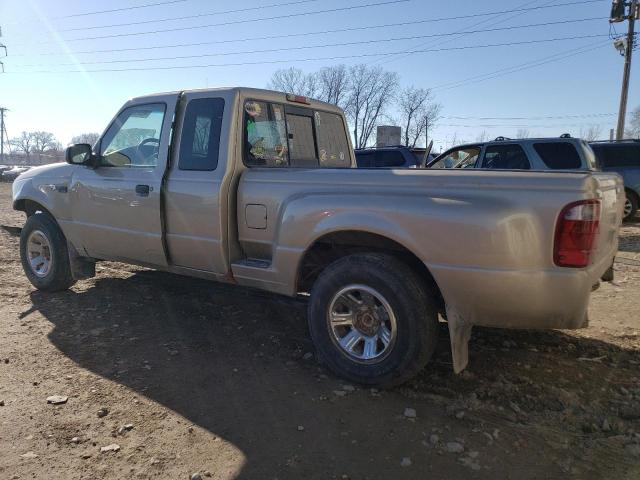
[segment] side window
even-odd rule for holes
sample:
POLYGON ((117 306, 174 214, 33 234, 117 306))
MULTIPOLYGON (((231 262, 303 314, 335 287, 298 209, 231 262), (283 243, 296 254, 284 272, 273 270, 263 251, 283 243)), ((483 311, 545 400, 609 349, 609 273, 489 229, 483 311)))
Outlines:
POLYGON ((147 104, 129 107, 120 113, 104 135, 101 144, 101 166, 110 167, 155 167, 157 163, 162 126, 166 108, 165 104, 147 104))
POLYGON ((326 112, 316 111, 314 115, 316 127, 320 167, 333 168, 349 168, 351 164, 348 141, 345 135, 345 127, 341 116, 336 114, 326 112))
POLYGON ((553 169, 572 169, 581 168, 582 163, 574 145, 567 142, 546 142, 544 143, 536 143, 533 145, 535 150, 548 168, 553 169))
POLYGON ((217 169, 219 150, 220 132, 224 108, 224 99, 217 98, 192 99, 187 105, 180 144, 178 168, 182 170, 192 170, 211 171, 217 169))
POLYGON ((282 105, 256 101, 246 101, 244 107, 245 113, 244 117, 245 129, 244 135, 245 141, 245 163, 249 166, 259 166, 280 167, 289 165, 289 153, 287 145, 287 135, 285 123, 284 109, 282 105))
POLYGON ((494 169, 530 169, 531 167, 527 157, 521 146, 516 144, 501 144, 499 145, 491 145, 486 148, 483 164, 483 168, 494 169))
POLYGON ((480 153, 480 147, 465 147, 450 151, 442 158, 437 162, 433 164, 430 168, 472 168, 474 167, 480 153))
POLYGON ((380 168, 381 167, 388 167, 386 168, 395 167, 399 167, 404 166, 405 162, 404 157, 400 151, 386 150, 381 150, 375 152, 375 166, 380 168))
POLYGON ((316 155, 313 127, 313 120, 311 116, 292 114, 287 114, 286 116, 288 133, 289 147, 291 165, 298 166, 318 166, 318 161, 316 155))
POLYGON ((636 144, 632 145, 594 145, 593 148, 601 163, 606 167, 636 167, 640 166, 640 144, 636 144))

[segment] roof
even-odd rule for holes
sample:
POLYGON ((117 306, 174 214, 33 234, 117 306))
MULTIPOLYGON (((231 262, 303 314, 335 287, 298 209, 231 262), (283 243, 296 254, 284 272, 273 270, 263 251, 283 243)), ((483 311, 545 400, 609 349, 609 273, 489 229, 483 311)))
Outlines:
MULTIPOLYGON (((287 93, 270 90, 247 87, 217 87, 213 88, 190 89, 175 91, 163 92, 159 92, 132 98, 130 101, 137 101, 145 99, 152 99, 159 96, 174 95, 194 93, 206 93, 217 94, 230 92, 238 94, 246 98, 255 97, 269 101, 284 103, 288 103, 294 105, 302 105, 299 103, 287 100, 287 93)), ((332 104, 308 97, 307 98, 309 102, 308 107, 331 111, 338 113, 343 113, 342 109, 332 104)))

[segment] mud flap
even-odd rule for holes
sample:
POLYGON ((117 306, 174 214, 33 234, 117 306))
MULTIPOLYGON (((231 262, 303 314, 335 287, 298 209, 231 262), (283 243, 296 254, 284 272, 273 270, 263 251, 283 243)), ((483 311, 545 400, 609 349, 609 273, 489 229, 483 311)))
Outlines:
POLYGON ((468 363, 468 343, 470 339, 472 324, 465 323, 464 319, 452 308, 447 306, 446 310, 450 336, 454 373, 459 373, 464 370, 468 363))
POLYGON ((95 260, 84 257, 81 257, 77 251, 71 243, 67 241, 67 246, 72 276, 74 280, 81 280, 95 277, 95 260))

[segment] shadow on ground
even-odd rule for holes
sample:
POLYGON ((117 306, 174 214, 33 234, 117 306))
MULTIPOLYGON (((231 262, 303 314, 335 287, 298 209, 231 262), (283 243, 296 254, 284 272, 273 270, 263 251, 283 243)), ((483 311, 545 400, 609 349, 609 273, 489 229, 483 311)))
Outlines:
MULTIPOLYGON (((88 289, 51 294, 32 292, 32 310, 40 311, 54 326, 49 336, 52 343, 81 367, 124 385, 182 415, 191 422, 236 445, 247 458, 238 478, 338 478, 347 473, 352 478, 397 478, 429 471, 446 473, 449 478, 493 478, 507 472, 518 478, 555 478, 563 472, 546 458, 544 442, 537 433, 530 433, 532 451, 523 452, 507 466, 497 457, 491 471, 472 472, 454 459, 426 449, 422 442, 433 428, 452 422, 434 395, 449 402, 473 392, 480 400, 507 406, 516 401, 529 414, 548 409, 557 413, 571 408, 563 399, 547 397, 547 389, 556 386, 575 396, 599 395, 599 389, 590 390, 589 378, 601 385, 604 365, 577 361, 581 357, 624 357, 632 353, 599 341, 572 337, 559 332, 499 332, 487 329, 475 331, 470 370, 467 376, 454 376, 451 372, 446 326, 442 326, 438 355, 413 384, 376 398, 366 390, 341 398, 331 392, 341 385, 313 362, 301 358, 313 349, 306 328, 306 303, 248 289, 227 286, 158 272, 143 271, 126 278, 98 278, 88 289), (418 425, 402 420, 402 411, 408 405, 419 406, 423 415, 418 425), (399 469, 400 458, 407 456, 414 458, 413 470, 399 469), (522 380, 527 363, 537 372, 531 382, 522 380), (506 382, 518 387, 499 394, 496 382, 506 382), (571 376, 582 370, 587 377, 577 385, 571 376), (569 365, 560 379, 556 367, 569 365)), ((493 417, 505 431, 526 419, 493 417)), ((469 426, 462 423, 457 427, 461 436, 469 426)))

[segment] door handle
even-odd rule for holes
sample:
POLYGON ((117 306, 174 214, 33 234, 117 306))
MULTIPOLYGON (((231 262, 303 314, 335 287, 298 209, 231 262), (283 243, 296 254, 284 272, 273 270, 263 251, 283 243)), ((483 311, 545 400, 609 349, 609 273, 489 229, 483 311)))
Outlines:
POLYGON ((139 196, 148 196, 151 189, 149 185, 145 185, 139 184, 140 185, 136 185, 135 190, 136 194, 139 196))

